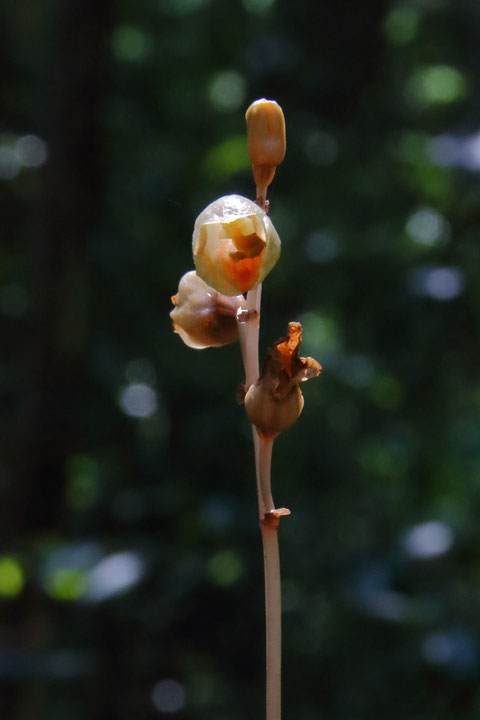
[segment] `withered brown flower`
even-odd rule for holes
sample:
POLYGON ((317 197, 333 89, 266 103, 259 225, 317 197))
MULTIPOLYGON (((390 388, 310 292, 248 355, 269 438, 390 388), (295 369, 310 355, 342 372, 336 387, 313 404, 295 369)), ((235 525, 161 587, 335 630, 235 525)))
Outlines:
POLYGON ((188 346, 195 349, 203 349, 209 347, 217 347, 232 343, 238 339, 238 328, 236 318, 236 314, 238 310, 245 307, 246 303, 243 296, 232 297, 223 295, 209 286, 199 277, 195 271, 190 271, 181 278, 177 294, 172 297, 172 301, 175 307, 170 314, 174 329, 188 346))
POLYGON ((294 424, 303 409, 304 399, 299 387, 299 383, 318 376, 322 369, 321 365, 311 357, 303 358, 298 356, 298 350, 302 336, 302 325, 297 322, 289 322, 287 336, 277 341, 268 352, 263 365, 260 377, 256 383, 250 387, 245 397, 245 405, 247 414, 250 420, 256 427, 259 433, 267 437, 272 437, 294 424))

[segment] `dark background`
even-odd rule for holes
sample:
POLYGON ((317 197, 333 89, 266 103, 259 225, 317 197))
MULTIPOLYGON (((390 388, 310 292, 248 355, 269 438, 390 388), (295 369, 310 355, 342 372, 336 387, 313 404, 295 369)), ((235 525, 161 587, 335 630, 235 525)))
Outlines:
POLYGON ((166 716, 182 719, 237 720, 262 716, 264 687, 263 573, 249 427, 234 391, 243 378, 238 346, 195 352, 172 333, 168 314, 179 277, 191 267, 191 232, 196 215, 217 196, 234 192, 253 196, 244 132, 244 109, 257 97, 276 98, 286 114, 288 150, 270 191, 272 218, 282 238, 282 258, 264 284, 261 349, 283 334, 290 319, 304 324, 303 354, 312 355, 324 365, 322 377, 304 386, 305 410, 298 424, 277 440, 273 465, 275 501, 293 511, 280 527, 284 592, 284 708, 290 720, 468 720, 479 715, 480 512, 480 5, 474 0, 345 1, 283 0, 123 0, 8 0, 1 5, 0 86, 0 710, 1 720, 140 720, 166 716))

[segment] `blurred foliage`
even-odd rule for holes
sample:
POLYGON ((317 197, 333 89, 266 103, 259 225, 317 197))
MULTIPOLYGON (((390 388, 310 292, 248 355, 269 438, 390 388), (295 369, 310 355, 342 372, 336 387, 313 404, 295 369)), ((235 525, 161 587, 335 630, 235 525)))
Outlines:
POLYGON ((233 720, 263 716, 263 580, 249 427, 234 392, 243 375, 238 347, 194 352, 172 334, 168 314, 179 277, 192 266, 190 240, 195 216, 218 195, 253 192, 244 141, 244 109, 257 97, 275 98, 285 110, 288 138, 287 156, 270 190, 271 216, 283 240, 282 258, 264 285, 261 348, 283 334, 289 319, 304 323, 303 353, 315 356, 325 368, 321 377, 305 389, 305 410, 299 423, 275 443, 273 492, 278 505, 293 509, 280 528, 284 587, 284 716, 305 720, 477 718, 480 711, 480 534, 478 521, 480 477, 480 5, 474 0, 419 0, 339 3, 332 0, 146 0, 140 1, 20 0, 1 5, 0 160, 0 493, 0 717, 15 720, 179 717, 233 720))

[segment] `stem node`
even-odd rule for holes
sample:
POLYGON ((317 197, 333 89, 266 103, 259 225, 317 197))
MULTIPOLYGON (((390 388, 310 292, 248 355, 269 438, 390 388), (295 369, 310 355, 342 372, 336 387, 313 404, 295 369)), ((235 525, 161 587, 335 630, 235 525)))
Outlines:
POLYGON ((264 517, 260 520, 260 524, 268 528, 277 529, 279 526, 281 516, 287 516, 291 514, 291 511, 287 508, 277 508, 279 509, 274 509, 267 512, 264 517))

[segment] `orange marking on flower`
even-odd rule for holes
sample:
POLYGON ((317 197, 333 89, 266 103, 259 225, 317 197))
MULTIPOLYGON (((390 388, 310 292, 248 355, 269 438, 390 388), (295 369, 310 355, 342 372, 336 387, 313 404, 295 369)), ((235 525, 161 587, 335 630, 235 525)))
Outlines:
POLYGON ((224 260, 224 268, 231 282, 235 283, 241 292, 243 293, 254 287, 257 283, 260 272, 264 250, 262 250, 260 254, 255 257, 245 257, 241 259, 235 259, 230 256, 224 260))

